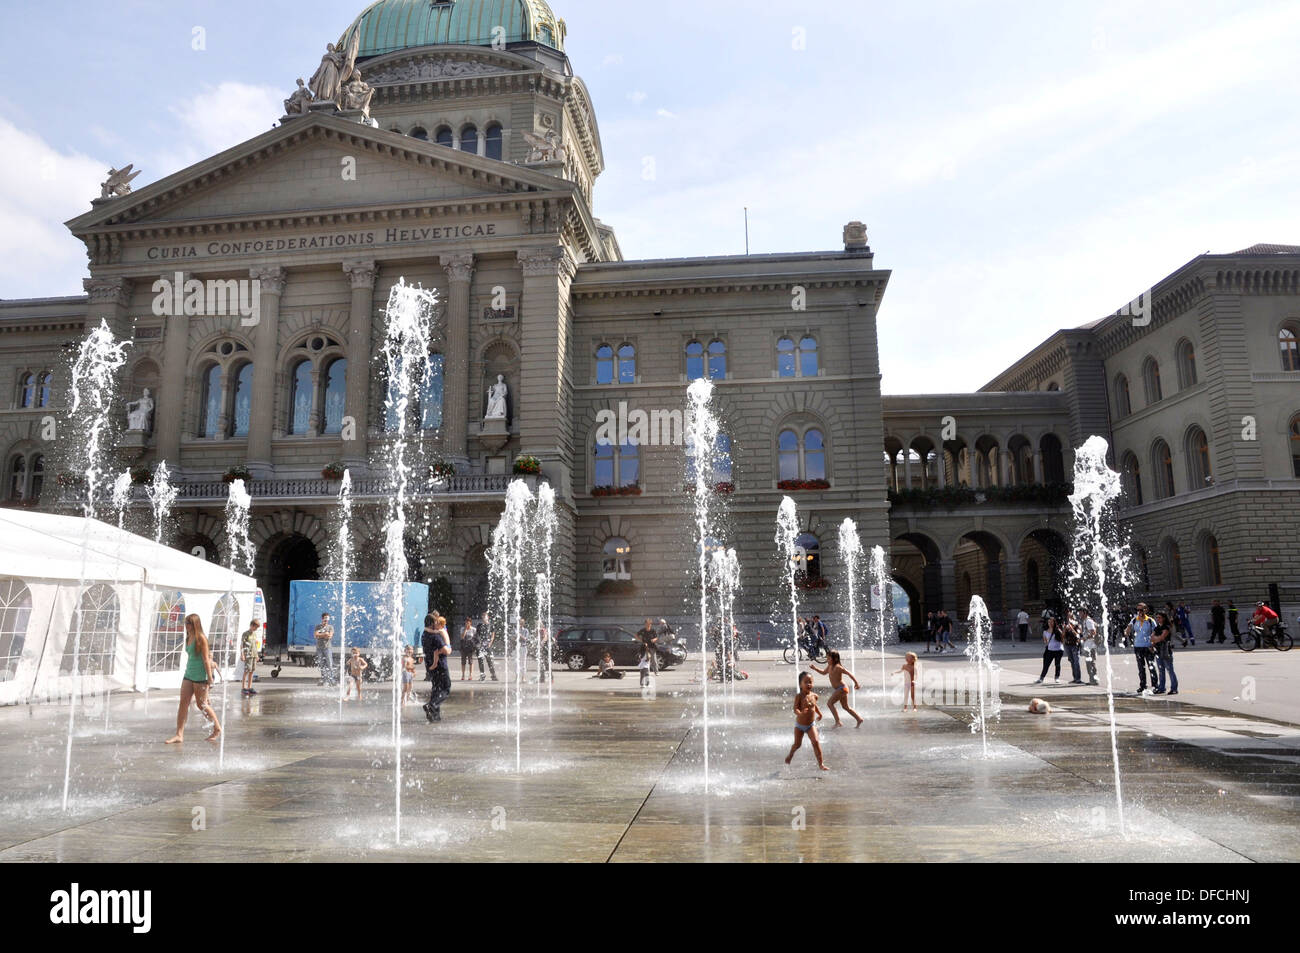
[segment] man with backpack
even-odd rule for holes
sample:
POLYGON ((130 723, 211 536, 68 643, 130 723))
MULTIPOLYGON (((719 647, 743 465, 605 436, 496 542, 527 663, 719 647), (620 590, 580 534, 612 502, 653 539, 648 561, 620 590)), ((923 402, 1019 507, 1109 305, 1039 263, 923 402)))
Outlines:
POLYGON ((812 624, 812 638, 814 651, 819 656, 824 654, 827 649, 828 626, 821 620, 819 615, 814 614, 812 624))

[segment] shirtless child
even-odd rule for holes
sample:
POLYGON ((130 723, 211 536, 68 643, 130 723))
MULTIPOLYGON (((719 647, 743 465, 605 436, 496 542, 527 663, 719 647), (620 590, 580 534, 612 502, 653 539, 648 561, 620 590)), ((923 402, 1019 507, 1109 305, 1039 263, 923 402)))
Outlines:
POLYGON ((355 684, 358 702, 361 702, 362 690, 362 673, 370 666, 360 654, 359 647, 353 646, 346 665, 348 678, 345 699, 351 697, 352 691, 355 684))
POLYGON ((861 690, 861 686, 853 673, 843 666, 838 651, 829 650, 825 669, 820 669, 810 663, 811 670, 829 677, 832 688, 828 701, 828 709, 834 717, 836 728, 843 725, 836 707, 837 703, 849 714, 856 718, 857 728, 865 721, 848 705, 849 693, 844 683, 845 676, 852 680, 856 690, 861 690))
POLYGON ((904 674, 902 711, 907 711, 907 701, 910 693, 913 711, 917 711, 915 691, 915 686, 917 659, 916 653, 908 651, 903 666, 893 674, 904 674))
POLYGON ((824 763, 814 718, 819 721, 824 717, 818 706, 818 696, 812 691, 813 685, 812 675, 806 671, 800 673, 799 680, 800 691, 797 695, 793 706, 796 718, 794 742, 784 762, 789 765, 795 753, 801 747, 804 734, 808 735, 820 769, 824 771, 829 770, 824 763))

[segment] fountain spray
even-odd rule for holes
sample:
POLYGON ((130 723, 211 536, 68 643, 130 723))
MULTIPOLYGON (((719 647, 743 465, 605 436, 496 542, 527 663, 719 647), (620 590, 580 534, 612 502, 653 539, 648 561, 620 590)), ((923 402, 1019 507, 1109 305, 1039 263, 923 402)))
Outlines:
MULTIPOLYGON (((862 553, 862 547, 856 523, 852 519, 845 517, 839 528, 839 547, 844 562, 848 583, 850 670, 856 672, 856 660, 855 651, 857 623, 857 610, 856 587, 858 576, 858 563, 862 553)), ((856 687, 850 697, 850 704, 856 705, 856 687)))
POLYGON ((891 605, 892 584, 889 578, 885 550, 881 545, 872 547, 870 575, 872 587, 881 593, 880 606, 877 612, 877 626, 880 643, 879 647, 882 693, 882 707, 887 707, 888 703, 886 688, 887 682, 885 654, 887 610, 891 605))
POLYGON ((791 496, 784 496, 778 509, 776 541, 784 557, 791 611, 793 644, 795 648, 794 655, 797 661, 799 636, 798 615, 798 600, 796 580, 797 540, 799 533, 797 507, 791 496))
MULTIPOLYGON (((343 474, 338 497, 340 512, 340 523, 337 536, 337 571, 342 583, 340 623, 340 639, 341 643, 340 658, 338 715, 341 722, 343 715, 344 692, 346 683, 343 670, 347 657, 346 633, 348 606, 348 585, 352 569, 352 554, 351 521, 352 507, 350 471, 345 469, 343 474)), ((399 672, 394 677, 401 677, 399 672)))
POLYGON ((1109 602, 1105 588, 1112 573, 1119 584, 1131 583, 1131 554, 1128 544, 1120 540, 1114 517, 1114 507, 1122 491, 1120 475, 1107 466, 1108 443, 1100 436, 1092 436, 1075 452, 1074 489, 1069 498, 1074 512, 1075 534, 1069 574, 1072 587, 1094 588, 1100 603, 1100 641, 1105 648, 1106 658, 1107 696, 1117 812, 1121 836, 1125 836, 1125 829, 1114 703, 1114 675, 1109 644, 1109 602))
POLYGON ((125 363, 127 342, 118 342, 104 320, 89 333, 81 345, 71 373, 69 417, 75 426, 80 425, 82 442, 73 445, 85 448, 85 469, 86 497, 83 506, 83 537, 81 569, 76 604, 73 659, 62 806, 65 813, 68 808, 73 734, 80 676, 79 670, 81 637, 83 624, 82 600, 85 590, 90 525, 95 516, 96 495, 103 468, 104 441, 110 425, 109 417, 116 389, 117 373, 125 363))
POLYGON ((965 649, 965 653, 976 667, 979 702, 979 713, 971 727, 972 731, 978 730, 981 736, 984 757, 988 758, 987 731, 987 721, 990 714, 996 713, 996 702, 994 702, 995 711, 986 711, 986 672, 994 687, 990 697, 996 698, 996 676, 990 659, 992 626, 984 599, 977 595, 971 595, 970 600, 968 618, 971 624, 972 636, 965 649))
POLYGON ((700 588, 700 618, 704 772, 704 790, 708 794, 710 779, 709 765, 708 648, 708 589, 709 583, 707 543, 711 526, 711 504, 714 494, 712 482, 713 464, 719 429, 717 419, 710 406, 713 389, 713 381, 702 378, 691 383, 687 390, 689 420, 687 432, 695 453, 694 503, 700 588))

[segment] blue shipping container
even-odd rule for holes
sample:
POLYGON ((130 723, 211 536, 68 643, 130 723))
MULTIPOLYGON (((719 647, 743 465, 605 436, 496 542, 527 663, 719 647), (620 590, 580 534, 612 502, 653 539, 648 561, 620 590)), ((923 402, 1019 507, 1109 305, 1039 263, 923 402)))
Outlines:
MULTIPOLYGON (((335 631, 332 646, 336 653, 346 638, 347 647, 360 646, 364 651, 383 650, 392 646, 392 632, 386 627, 392 587, 382 582, 348 582, 347 587, 347 618, 343 619, 344 585, 339 582, 313 581, 293 581, 290 585, 290 601, 288 646, 315 649, 314 631, 324 612, 330 612, 335 631)), ((401 626, 404 643, 419 648, 429 597, 429 586, 419 583, 403 584, 401 626)))

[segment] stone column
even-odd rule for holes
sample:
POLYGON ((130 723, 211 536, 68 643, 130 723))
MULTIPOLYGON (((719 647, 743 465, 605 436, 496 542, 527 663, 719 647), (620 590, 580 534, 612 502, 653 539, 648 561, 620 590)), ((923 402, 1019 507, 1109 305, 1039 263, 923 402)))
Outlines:
POLYGON ((449 289, 445 315, 445 336, 443 404, 443 448, 449 459, 459 464, 468 464, 467 435, 471 383, 469 379, 470 286, 474 268, 473 253, 458 253, 440 257, 449 279, 449 289))
MULTIPOLYGON (((905 447, 903 451, 904 465, 904 472, 905 488, 910 489, 912 485, 911 470, 911 463, 910 459, 911 451, 910 447, 905 447)), ((896 467, 895 469, 895 477, 897 476, 896 467)))
MULTIPOLYGON (((190 317, 183 313, 165 316, 163 356, 154 417, 154 436, 158 459, 167 462, 173 472, 180 466, 180 453, 185 407, 190 317)), ((160 276, 169 281, 176 279, 174 274, 160 276)), ((187 273, 182 280, 189 280, 187 273)))
POLYGON ((522 453, 536 456, 545 463, 557 464, 547 474, 559 494, 566 497, 570 492, 573 441, 569 394, 566 382, 571 333, 569 307, 570 283, 577 269, 563 246, 555 246, 519 250, 518 255, 523 275, 523 295, 521 321, 522 357, 520 391, 514 402, 522 453))
POLYGON ((1006 600, 1006 610, 1005 615, 1009 623, 1014 638, 1018 639, 1018 631, 1015 624, 1015 616, 1022 609, 1024 596, 1023 587, 1023 567, 1018 553, 1013 554, 1009 552, 1005 556, 1005 563, 1003 575, 1003 583, 1006 600))
POLYGON ((1028 483, 1045 483, 1043 467, 1043 455, 1041 449, 1035 448, 1032 452, 1033 472, 1026 481, 1028 483))
POLYGON ((267 479, 273 472, 271 445, 276 373, 278 358, 278 325, 280 304, 286 278, 286 270, 278 266, 259 266, 250 269, 250 278, 260 283, 260 312, 258 322, 254 330, 253 353, 254 368, 251 401, 252 408, 247 447, 247 465, 254 479, 267 479))
POLYGON ((128 339, 132 336, 132 329, 128 314, 132 285, 132 280, 120 277, 91 277, 83 279, 83 287, 89 298, 86 316, 86 332, 97 328, 104 320, 117 340, 128 339))
POLYGON ((369 401, 372 349, 373 292, 378 269, 375 260, 353 260, 343 262, 342 268, 351 280, 351 306, 346 348, 348 361, 345 394, 345 419, 341 434, 343 463, 352 468, 364 468, 368 462, 369 401))
POLYGON ((936 606, 936 610, 940 608, 945 609, 954 617, 958 610, 957 603, 958 592, 956 582, 956 561, 952 559, 940 559, 939 564, 939 575, 943 597, 943 601, 941 605, 936 606))

